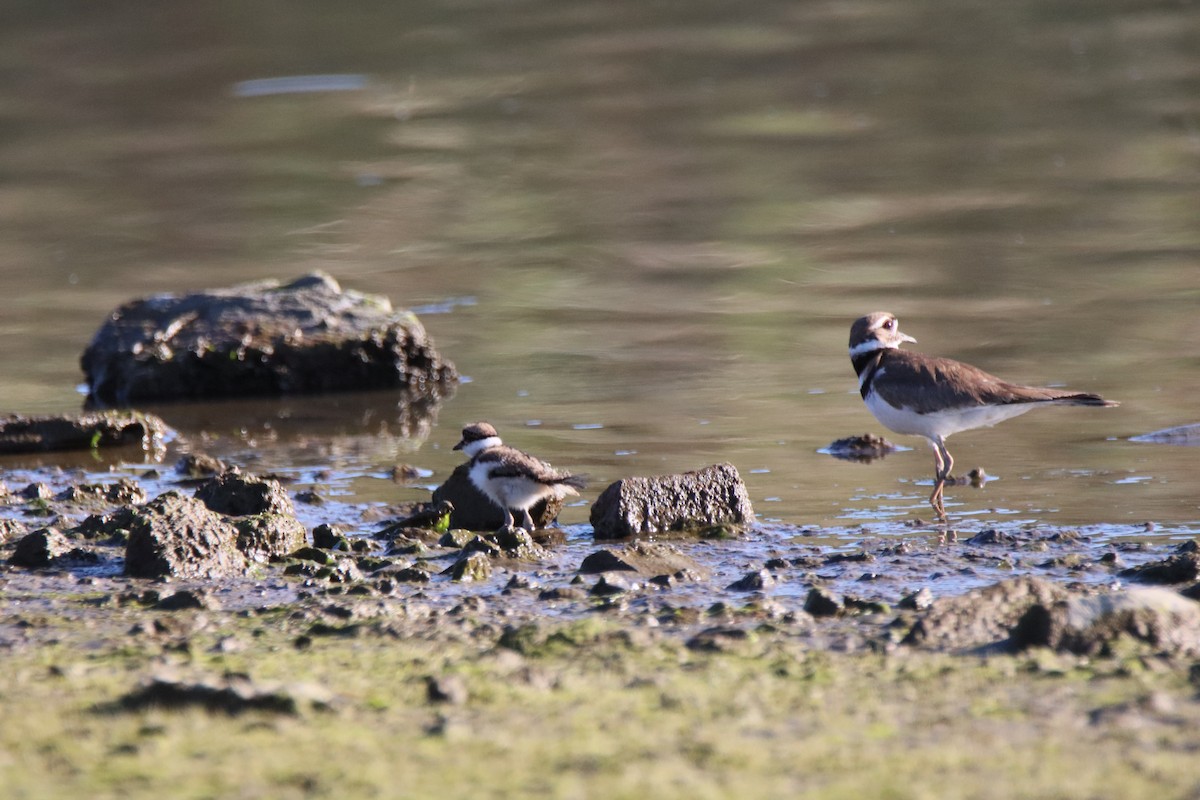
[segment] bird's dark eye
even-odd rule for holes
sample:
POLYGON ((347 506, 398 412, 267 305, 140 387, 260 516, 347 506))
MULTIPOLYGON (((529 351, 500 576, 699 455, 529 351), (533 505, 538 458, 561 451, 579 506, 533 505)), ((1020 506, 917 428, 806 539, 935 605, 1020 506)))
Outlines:
POLYGON ((890 319, 885 321, 883 327, 886 329, 893 329, 895 326, 895 319, 890 319))

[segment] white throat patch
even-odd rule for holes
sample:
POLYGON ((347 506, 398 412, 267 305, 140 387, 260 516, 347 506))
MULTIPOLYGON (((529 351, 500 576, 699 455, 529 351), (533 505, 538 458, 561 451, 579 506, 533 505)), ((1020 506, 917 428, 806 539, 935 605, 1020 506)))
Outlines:
POLYGON ((502 440, 497 436, 492 436, 472 442, 462 447, 462 451, 470 458, 473 458, 483 451, 502 445, 502 440))
POLYGON ((852 361, 862 355, 889 347, 876 339, 871 339, 860 343, 849 349, 849 355, 852 361))

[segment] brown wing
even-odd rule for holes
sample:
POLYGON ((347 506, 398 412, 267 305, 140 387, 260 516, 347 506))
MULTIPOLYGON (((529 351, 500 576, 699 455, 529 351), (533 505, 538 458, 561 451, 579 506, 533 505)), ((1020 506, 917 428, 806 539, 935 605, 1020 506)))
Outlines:
POLYGON ((477 458, 479 462, 491 464, 488 474, 493 477, 527 477, 540 482, 549 484, 563 482, 572 476, 567 473, 557 470, 549 463, 514 448, 501 447, 492 449, 480 454, 477 458))
POLYGON ((1060 400, 1092 405, 1109 404, 1097 396, 1053 389, 1012 384, 971 365, 949 359, 938 358, 891 348, 885 352, 880 365, 884 377, 881 381, 877 373, 874 389, 894 407, 906 407, 923 414, 941 410, 988 405, 1045 402, 1060 400))

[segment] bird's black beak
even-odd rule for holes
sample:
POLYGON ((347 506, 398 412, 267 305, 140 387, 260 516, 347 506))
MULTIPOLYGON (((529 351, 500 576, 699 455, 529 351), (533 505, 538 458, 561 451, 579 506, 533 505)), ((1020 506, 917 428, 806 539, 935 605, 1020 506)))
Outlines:
POLYGON ((465 441, 461 441, 454 445, 452 449, 458 451, 456 450, 461 450, 466 445, 465 441))

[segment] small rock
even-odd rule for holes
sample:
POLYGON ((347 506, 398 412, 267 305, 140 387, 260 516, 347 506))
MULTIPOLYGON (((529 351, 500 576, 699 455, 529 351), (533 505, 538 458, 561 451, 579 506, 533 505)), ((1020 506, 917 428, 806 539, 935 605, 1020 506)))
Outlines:
POLYGON ((320 506, 325 504, 328 500, 322 495, 314 490, 302 490, 295 493, 294 498, 297 502, 313 506, 320 506))
POLYGON ((835 616, 843 612, 843 604, 833 593, 823 588, 813 587, 806 597, 803 609, 814 617, 835 616))
POLYGON ((844 553, 834 554, 825 559, 824 565, 831 565, 843 563, 862 563, 875 561, 875 556, 869 553, 863 552, 846 554, 844 553))
POLYGON ((293 515, 295 510, 287 493, 278 481, 262 478, 234 469, 218 474, 196 488, 194 496, 213 511, 230 516, 243 516, 267 513, 293 515))
POLYGON ((350 551, 350 545, 340 528, 326 524, 322 524, 315 527, 312 532, 313 546, 317 548, 346 551, 350 551))
POLYGON ((687 641, 685 645, 688 649, 706 652, 725 652, 737 649, 746 644, 751 638, 750 632, 740 628, 730 627, 713 627, 700 632, 687 641))
POLYGON ((763 569, 750 572, 727 587, 729 590, 749 592, 750 591, 763 591, 771 588, 775 586, 777 582, 774 576, 767 569, 763 569))
POLYGON ((428 571, 419 567, 412 566, 400 569, 390 575, 391 578, 398 582, 419 583, 428 583, 431 579, 431 573, 428 571))
POLYGON ((27 526, 17 520, 8 518, 0 518, 0 544, 2 544, 10 539, 14 539, 25 535, 28 531, 27 526))
POLYGON ((29 483, 17 495, 26 500, 48 500, 53 497, 53 493, 51 489, 47 484, 40 482, 29 483))
POLYGON ((933 596, 931 591, 926 587, 922 587, 921 589, 902 598, 897 605, 901 609, 922 611, 930 607, 933 602, 933 596))
POLYGON ((454 581, 467 582, 483 582, 489 579, 492 573, 492 565, 490 560, 487 556, 480 553, 473 553, 458 559, 449 569, 445 570, 443 574, 449 574, 454 581))
POLYGON ((385 535, 392 531, 413 528, 440 533, 444 533, 451 529, 452 514, 454 510, 453 503, 445 499, 435 502, 423 504, 414 508, 409 515, 388 525, 385 531, 385 535))
POLYGON ((525 591, 536 590, 540 588, 538 584, 525 575, 513 575, 503 589, 503 593, 510 594, 516 591, 525 591))
POLYGON ((262 562, 283 557, 307 542, 307 530, 295 517, 295 510, 287 493, 278 481, 261 478, 235 470, 230 470, 208 480, 196 489, 195 498, 215 512, 237 518, 233 523, 238 531, 237 547, 249 558, 262 562))
POLYGON ((477 535, 463 545, 462 550, 462 554, 479 553, 494 559, 502 554, 502 550, 498 545, 486 538, 477 535))
POLYGON ((209 478, 225 472, 229 469, 226 463, 212 456, 202 453, 190 453, 183 456, 175 465, 176 472, 188 478, 195 479, 209 478))
POLYGON ((621 594, 635 589, 636 585, 631 583, 619 573, 613 573, 606 575, 601 575, 598 580, 589 591, 590 595, 596 597, 609 597, 621 594))
POLYGON ((595 574, 614 571, 631 571, 647 577, 689 571, 693 574, 708 577, 709 571, 677 548, 663 543, 636 541, 618 550, 602 549, 586 556, 578 569, 581 574, 595 574))
POLYGON ((199 609, 214 610, 219 609, 220 605, 210 593, 204 590, 195 590, 185 589, 160 597, 154 605, 154 609, 169 611, 192 609, 199 609))
POLYGON ((53 528, 41 528, 25 535, 18 541, 14 552, 8 561, 13 565, 32 569, 48 567, 61 557, 72 551, 73 545, 61 532, 53 528))
POLYGON ((444 675, 426 677, 427 698, 430 703, 444 703, 454 705, 461 705, 467 702, 469 694, 465 681, 459 675, 444 675))
POLYGON ((851 596, 846 596, 843 600, 843 609, 846 614, 887 614, 891 612, 891 608, 887 603, 880 601, 868 600, 851 596))
POLYGON ((883 437, 870 433, 866 433, 859 436, 848 437, 836 440, 825 447, 822 451, 837 458, 868 463, 885 456, 897 449, 895 445, 883 437))
POLYGON ((389 476, 392 481, 398 483, 402 483, 417 480, 422 477, 422 471, 416 466, 409 464, 396 464, 389 470, 389 476))
POLYGON ((984 530, 967 540, 965 544, 974 545, 1009 545, 1015 541, 1013 536, 994 529, 990 528, 984 530))
POLYGON ((587 595, 583 590, 575 587, 554 587, 540 592, 538 596, 538 600, 549 601, 561 600, 570 601, 586 600, 587 595))
POLYGON ((325 550, 314 547, 302 547, 289 554, 289 558, 305 561, 310 561, 322 565, 331 565, 335 564, 337 560, 335 556, 325 550))
POLYGON ((1164 560, 1153 562, 1123 570, 1119 576, 1148 583, 1167 584, 1194 581, 1200 578, 1200 553, 1194 551, 1177 553, 1164 560))
POLYGON ((461 549, 470 541, 477 537, 472 531, 460 528, 455 528, 444 533, 437 542, 439 546, 447 548, 461 549))
POLYGON ((247 677, 234 675, 222 678, 187 682, 170 672, 152 677, 116 702, 116 706, 123 710, 139 711, 149 708, 164 708, 175 709, 193 707, 234 715, 250 711, 267 712, 296 715, 308 709, 329 711, 332 707, 332 694, 315 685, 299 684, 290 686, 258 685, 247 677))

